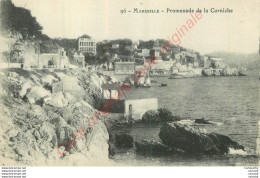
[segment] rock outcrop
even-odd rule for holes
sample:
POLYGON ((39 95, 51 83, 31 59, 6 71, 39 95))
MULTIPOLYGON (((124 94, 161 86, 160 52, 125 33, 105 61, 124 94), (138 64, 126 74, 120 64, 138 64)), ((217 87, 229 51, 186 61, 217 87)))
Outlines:
POLYGON ((142 121, 146 123, 154 123, 159 122, 172 121, 176 121, 180 120, 180 117, 178 116, 173 116, 172 112, 169 110, 165 108, 161 108, 157 110, 152 110, 146 111, 144 115, 142 117, 142 121))
POLYGON ((211 124, 211 123, 203 118, 199 119, 195 119, 195 123, 200 124, 211 124))
MULTIPOLYGON (((47 70, 33 70, 29 71, 21 69, 3 69, 0 74, 0 109, 1 113, 0 118, 1 127, 0 136, 0 164, 3 165, 48 165, 64 166, 87 165, 105 165, 108 161, 108 141, 109 137, 106 127, 102 121, 96 122, 95 126, 91 127, 88 123, 88 119, 94 116, 96 110, 92 107, 96 97, 101 96, 100 87, 97 87, 98 83, 92 85, 91 75, 95 75, 96 81, 99 77, 95 74, 90 74, 83 69, 77 69, 55 72, 51 72, 47 70), (59 80, 59 76, 68 76, 77 76, 79 81, 79 85, 83 93, 82 98, 69 92, 51 93, 51 88, 45 87, 47 81, 51 87, 52 81, 59 80), (73 140, 73 135, 83 126, 86 130, 86 135, 81 135, 81 137, 74 140, 73 146, 65 155, 59 154, 57 149, 59 144, 65 144, 69 140, 73 140)), ((58 149, 63 153, 66 148, 62 146, 58 149)), ((103 120, 99 116, 98 120, 103 120)))
POLYGON ((164 144, 172 148, 180 149, 182 150, 188 154, 204 154, 217 155, 224 154, 229 152, 229 148, 238 149, 244 149, 244 147, 240 145, 236 142, 232 141, 229 137, 222 135, 214 133, 207 134, 198 128, 187 125, 185 125, 178 123, 166 123, 161 127, 160 131, 159 136, 163 143, 164 144))

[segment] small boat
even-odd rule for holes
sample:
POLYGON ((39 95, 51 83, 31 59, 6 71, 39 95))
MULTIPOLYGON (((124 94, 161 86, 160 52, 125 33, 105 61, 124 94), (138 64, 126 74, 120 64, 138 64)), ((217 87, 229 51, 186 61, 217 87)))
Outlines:
POLYGON ((151 88, 151 85, 147 85, 145 84, 141 87, 146 88, 151 88))
POLYGON ((167 84, 166 83, 162 83, 158 86, 163 87, 167 86, 167 84))
POLYGON ((240 71, 239 73, 238 71, 238 76, 246 76, 246 74, 244 74, 244 73, 240 71))
POLYGON ((151 78, 151 83, 157 83, 157 81, 152 79, 151 78))

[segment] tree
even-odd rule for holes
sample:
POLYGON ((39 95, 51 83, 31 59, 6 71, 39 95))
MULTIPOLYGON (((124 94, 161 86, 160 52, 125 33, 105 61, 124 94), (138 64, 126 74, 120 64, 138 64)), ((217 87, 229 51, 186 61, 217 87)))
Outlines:
POLYGON ((15 7, 11 0, 3 0, 1 1, 0 2, 0 17, 1 17, 0 21, 1 31, 6 31, 17 32, 21 32, 24 38, 26 36, 24 35, 35 36, 36 38, 40 38, 42 34, 41 32, 43 28, 42 27, 37 21, 35 17, 32 17, 31 12, 28 10, 23 8, 17 7, 15 7))
POLYGON ((140 41, 139 48, 142 49, 146 48, 147 49, 153 49, 154 45, 154 40, 150 40, 148 41, 140 41))

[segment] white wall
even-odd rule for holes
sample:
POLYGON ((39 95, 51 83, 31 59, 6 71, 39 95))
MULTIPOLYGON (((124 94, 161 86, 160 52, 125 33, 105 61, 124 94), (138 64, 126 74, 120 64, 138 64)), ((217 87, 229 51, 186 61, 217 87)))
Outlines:
POLYGON ((129 105, 132 104, 132 118, 135 120, 140 120, 145 112, 149 110, 154 110, 158 109, 158 102, 157 98, 147 98, 149 99, 144 99, 130 100, 126 100, 125 103, 125 114, 128 118, 129 114, 129 105))
POLYGON ((66 91, 79 91, 80 89, 79 85, 78 84, 78 78, 73 76, 65 76, 62 78, 63 84, 63 90, 66 91))

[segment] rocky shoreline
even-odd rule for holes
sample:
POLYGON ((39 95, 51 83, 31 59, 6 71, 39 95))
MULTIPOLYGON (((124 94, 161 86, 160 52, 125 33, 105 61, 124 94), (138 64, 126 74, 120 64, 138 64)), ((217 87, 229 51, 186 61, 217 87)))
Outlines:
MULTIPOLYGON (((39 166, 50 165, 78 166, 91 165, 114 165, 112 160, 118 149, 132 149, 137 154, 148 156, 185 155, 223 155, 229 153, 229 149, 240 150, 244 150, 244 147, 226 136, 215 133, 205 133, 200 129, 195 126, 191 126, 180 122, 182 118, 178 116, 174 116, 172 112, 166 109, 162 108, 155 111, 147 111, 143 116, 141 122, 148 125, 159 124, 160 128, 159 136, 160 140, 154 140, 152 137, 148 139, 135 140, 131 134, 131 130, 135 123, 115 122, 113 120, 109 126, 104 119, 99 117, 99 121, 94 127, 90 127, 88 123, 88 118, 92 117, 97 110, 93 107, 96 100, 101 98, 101 85, 104 80, 103 76, 93 73, 89 73, 83 69, 72 69, 63 71, 35 70, 28 71, 21 69, 6 69, 0 71, 1 85, 0 106, 1 112, 1 142, 0 151, 1 165, 35 165, 39 166), (81 95, 65 92, 51 93, 51 87, 53 82, 62 80, 60 79, 65 76, 70 76, 77 77, 81 95), (72 138, 75 131, 85 126, 87 133, 81 140, 77 140, 77 144, 64 155, 60 155, 57 150, 57 146, 72 138)), ((204 119, 199 119, 194 122, 197 124, 212 124, 204 119)), ((66 148, 61 146, 59 149, 63 152, 66 148)))
POLYGON ((118 144, 118 140, 114 139, 110 140, 110 145, 113 150, 113 157, 119 149, 125 148, 124 145, 131 145, 126 148, 131 149, 137 154, 145 156, 159 156, 182 155, 190 156, 211 155, 224 155, 230 153, 230 149, 237 150, 245 151, 244 147, 238 143, 232 140, 227 136, 216 133, 207 133, 203 130, 198 127, 198 125, 213 124, 204 119, 198 119, 194 121, 194 125, 192 125, 182 122, 182 118, 178 116, 174 116, 169 110, 162 108, 155 111, 154 110, 148 111, 144 114, 141 122, 145 125, 144 129, 148 129, 155 124, 159 125, 160 128, 158 133, 159 139, 155 139, 154 135, 152 135, 148 138, 135 140, 133 134, 132 136, 131 131, 135 126, 135 124, 130 125, 126 125, 122 124, 120 129, 116 131, 113 129, 108 129, 111 136, 120 134, 123 135, 120 139, 120 143, 125 143, 123 144, 118 144))
MULTIPOLYGON (((101 94, 100 87, 96 81, 101 80, 96 74, 91 74, 83 69, 74 69, 63 71, 35 70, 28 71, 21 69, 8 69, 0 71, 1 89, 0 101, 1 117, 1 132, 0 155, 1 165, 5 166, 12 165, 35 165, 39 166, 50 165, 66 166, 87 165, 105 165, 109 164, 108 154, 108 142, 109 136, 106 128, 103 122, 99 122, 92 129, 88 124, 87 119, 93 116, 96 110, 92 107, 96 98, 100 97, 101 94), (51 93, 50 88, 52 82, 61 80, 61 76, 73 76, 78 78, 78 84, 82 92, 81 96, 72 94, 68 92, 51 93), (88 132, 81 140, 77 140, 77 144, 64 156, 60 155, 57 150, 57 146, 65 142, 72 137, 74 131, 84 126, 88 132)), ((60 150, 65 149, 60 146, 60 150)))

